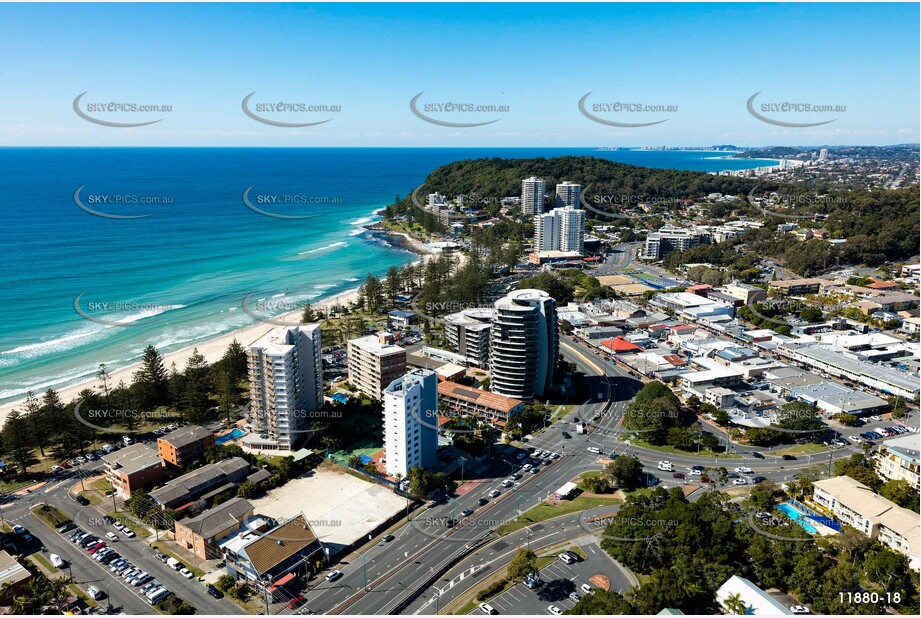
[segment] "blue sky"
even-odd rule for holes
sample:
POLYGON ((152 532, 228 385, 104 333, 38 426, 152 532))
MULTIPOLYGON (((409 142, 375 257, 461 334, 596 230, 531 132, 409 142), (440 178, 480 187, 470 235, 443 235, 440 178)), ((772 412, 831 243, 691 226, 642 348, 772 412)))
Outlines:
POLYGON ((919 6, 915 4, 748 4, 374 4, 0 5, 0 74, 5 96, 0 99, 0 146, 38 145, 217 146, 544 146, 889 144, 919 141, 919 6), (94 115, 126 123, 162 118, 157 124, 131 129, 103 127, 77 117, 72 108, 74 98, 86 90, 82 104, 113 101, 173 106, 171 113, 94 115), (342 106, 338 113, 262 113, 263 117, 287 122, 332 121, 312 127, 281 128, 256 122, 241 112, 241 99, 255 90, 252 104, 279 101, 342 106), (837 113, 763 112, 766 117, 792 122, 836 120, 828 125, 804 128, 782 127, 760 121, 746 111, 746 100, 760 90, 757 104, 788 102, 847 106, 837 113), (424 122, 410 112, 410 100, 421 91, 419 106, 446 101, 509 106, 504 113, 425 113, 437 120, 468 123, 500 119, 487 126, 454 128, 424 122), (578 110, 579 99, 592 91, 586 106, 614 102, 677 106, 677 111, 661 113, 592 112, 600 118, 622 122, 668 121, 644 128, 611 127, 588 120, 578 110))

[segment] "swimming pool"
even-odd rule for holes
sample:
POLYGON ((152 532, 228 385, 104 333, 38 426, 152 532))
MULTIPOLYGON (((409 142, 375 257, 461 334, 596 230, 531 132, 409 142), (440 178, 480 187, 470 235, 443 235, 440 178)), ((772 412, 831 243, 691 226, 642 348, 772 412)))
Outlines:
POLYGON ((233 440, 235 440, 247 434, 246 432, 238 428, 235 428, 229 433, 219 437, 215 439, 215 444, 221 445, 233 440))
POLYGON ((788 503, 782 503, 775 508, 794 521, 799 525, 807 532, 811 534, 816 534, 818 531, 809 521, 806 515, 805 515, 788 503))

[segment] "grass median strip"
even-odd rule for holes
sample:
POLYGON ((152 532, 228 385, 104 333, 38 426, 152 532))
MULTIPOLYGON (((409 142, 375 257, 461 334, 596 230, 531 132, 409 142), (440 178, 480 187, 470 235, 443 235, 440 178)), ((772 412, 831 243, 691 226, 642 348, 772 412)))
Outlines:
POLYGON ((190 570, 196 578, 202 577, 204 575, 204 571, 188 563, 188 561, 183 559, 168 549, 165 542, 161 541, 152 543, 151 546, 156 550, 179 561, 182 565, 190 570))
POLYGON ((52 528, 56 529, 68 523, 72 522, 71 518, 52 505, 46 504, 42 504, 33 508, 31 512, 47 525, 52 528))
POLYGON ((514 532, 528 526, 553 518, 601 506, 615 505, 620 503, 620 499, 579 496, 571 500, 565 500, 557 504, 543 502, 521 514, 520 521, 511 521, 495 529, 500 536, 514 532))

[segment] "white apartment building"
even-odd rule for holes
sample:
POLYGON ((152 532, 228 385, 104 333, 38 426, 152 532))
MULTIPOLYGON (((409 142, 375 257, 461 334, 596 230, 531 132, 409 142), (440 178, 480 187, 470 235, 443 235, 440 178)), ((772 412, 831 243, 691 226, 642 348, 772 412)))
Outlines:
POLYGON ((678 228, 673 226, 664 226, 656 232, 650 232, 647 236, 641 258, 646 259, 659 259, 666 253, 673 251, 682 252, 700 243, 702 234, 698 231, 693 229, 678 228))
POLYGON ((495 303, 495 316, 491 326, 490 350, 491 392, 524 401, 545 397, 551 387, 559 349, 557 318, 554 299, 542 290, 525 289, 513 291, 495 303))
POLYGON ((535 220, 535 252, 557 251, 572 252, 584 252, 584 241, 585 211, 581 209, 565 207, 567 208, 556 208, 547 213, 536 215, 535 220))
POLYGON ((430 470, 436 465, 438 414, 438 381, 436 373, 427 369, 416 369, 397 379, 383 390, 385 469, 387 476, 407 478, 410 469, 417 466, 430 470))
POLYGON ((556 185, 556 193, 555 204, 557 208, 580 208, 580 197, 582 188, 580 184, 565 181, 556 185))
POLYGON ((884 441, 879 446, 876 461, 876 472, 882 478, 888 480, 903 480, 907 482, 916 490, 921 489, 921 483, 919 483, 919 449, 921 449, 921 434, 915 433, 910 433, 899 437, 884 441))
POLYGON ((536 177, 532 177, 522 181, 522 186, 521 207, 522 215, 528 216, 532 216, 544 213, 545 180, 536 177))
POLYGON ((394 344, 392 335, 388 332, 383 331, 377 334, 349 340, 347 349, 349 382, 360 391, 373 398, 381 400, 383 389, 405 373, 406 365, 406 353, 404 349, 394 344))
POLYGON ((249 347, 248 364, 251 402, 247 420, 255 429, 244 443, 251 448, 271 450, 293 450, 306 435, 311 413, 320 408, 323 402, 323 381, 320 324, 306 324, 297 326, 275 328, 249 347))
POLYGON ((917 514, 894 503, 876 494, 867 486, 847 476, 840 476, 813 482, 813 501, 830 512, 840 521, 854 528, 870 538, 875 539, 897 552, 907 556, 912 569, 918 570, 921 566, 921 527, 917 514))

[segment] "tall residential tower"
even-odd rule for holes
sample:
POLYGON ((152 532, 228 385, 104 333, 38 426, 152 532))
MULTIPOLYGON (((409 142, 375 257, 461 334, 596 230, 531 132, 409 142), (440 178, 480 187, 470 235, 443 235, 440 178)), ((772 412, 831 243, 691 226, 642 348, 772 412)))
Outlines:
POLYGON ((415 369, 390 384, 383 392, 384 409, 383 413, 384 441, 386 457, 385 468, 387 475, 407 477, 410 469, 417 466, 430 470, 436 465, 438 414, 438 378, 433 371, 426 369, 415 369))
POLYGON ((490 390, 495 393, 525 401, 545 397, 549 392, 551 386, 558 353, 558 331, 554 299, 542 290, 526 289, 513 291, 495 303, 495 316, 491 328, 490 365, 491 377, 490 390))

